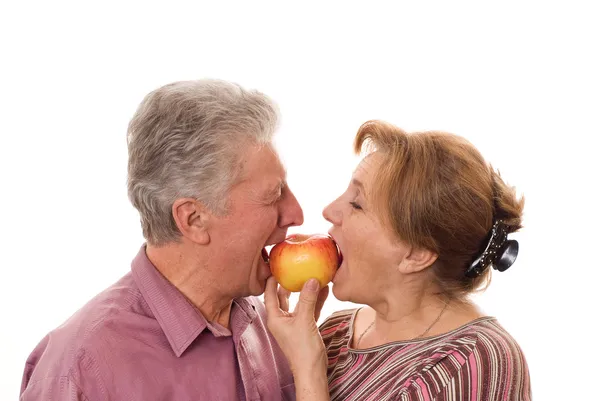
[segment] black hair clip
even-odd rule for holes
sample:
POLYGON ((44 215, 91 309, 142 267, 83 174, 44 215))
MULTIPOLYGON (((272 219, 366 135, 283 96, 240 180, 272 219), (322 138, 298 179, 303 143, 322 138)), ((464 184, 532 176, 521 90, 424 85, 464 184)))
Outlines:
POLYGON ((518 254, 519 246, 517 240, 507 240, 508 230, 508 226, 501 220, 496 220, 492 228, 489 240, 484 250, 472 263, 465 273, 468 278, 474 278, 482 274, 491 263, 493 268, 501 272, 507 270, 515 261, 518 254))

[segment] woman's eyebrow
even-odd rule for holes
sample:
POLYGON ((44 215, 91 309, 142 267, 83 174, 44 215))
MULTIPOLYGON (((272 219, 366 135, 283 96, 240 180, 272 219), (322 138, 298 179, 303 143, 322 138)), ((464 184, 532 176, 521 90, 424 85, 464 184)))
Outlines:
POLYGON ((351 181, 352 184, 357 187, 364 193, 366 193, 364 186, 358 179, 354 178, 351 181))

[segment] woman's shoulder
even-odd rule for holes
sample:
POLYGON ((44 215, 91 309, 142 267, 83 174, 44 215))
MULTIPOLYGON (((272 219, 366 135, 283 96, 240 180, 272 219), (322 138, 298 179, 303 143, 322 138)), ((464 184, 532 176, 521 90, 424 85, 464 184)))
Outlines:
POLYGON ((513 336, 493 317, 483 317, 463 326, 446 336, 442 341, 448 343, 452 342, 455 346, 453 354, 460 355, 461 363, 458 365, 464 365, 463 369, 472 373, 474 368, 486 380, 500 383, 504 381, 519 380, 524 386, 528 388, 528 365, 521 347, 513 336), (457 352, 462 348, 462 352, 457 352))
POLYGON ((346 309, 334 312, 328 317, 327 317, 319 327, 319 332, 320 330, 322 336, 327 336, 333 333, 338 333, 342 332, 346 333, 350 327, 353 320, 359 308, 353 308, 351 309, 346 309))
POLYGON ((493 318, 483 319, 467 329, 476 337, 475 352, 489 357, 488 362, 493 365, 510 360, 525 364, 523 352, 518 342, 500 323, 497 319, 493 318))
POLYGON ((347 322, 349 323, 352 320, 359 308, 351 308, 349 309, 345 309, 337 311, 333 313, 328 317, 324 320, 320 327, 329 327, 338 325, 347 322))
POLYGON ((520 348, 514 337, 503 327, 495 317, 487 316, 478 319, 455 330, 460 335, 468 334, 477 339, 476 345, 480 347, 487 347, 491 346, 507 348, 515 347, 520 348))
POLYGON ((447 333, 412 343, 406 343, 403 354, 399 352, 397 358, 405 358, 405 366, 410 366, 409 377, 403 377, 401 391, 407 391, 414 399, 421 399, 425 391, 430 398, 441 399, 461 399, 466 394, 474 394, 474 400, 489 400, 510 399, 529 400, 531 393, 528 366, 516 341, 495 318, 487 316, 473 320, 447 333))
POLYGON ((465 349, 471 349, 471 351, 476 351, 490 353, 495 353, 499 351, 501 355, 508 357, 514 356, 514 354, 522 354, 521 350, 518 343, 515 339, 498 321, 495 317, 489 316, 484 316, 461 326, 447 333, 428 339, 433 342, 448 343, 455 343, 458 345, 470 345, 465 349))
POLYGON ((457 330, 454 334, 448 337, 457 340, 469 339, 470 345, 462 349, 468 353, 463 354, 458 346, 445 358, 439 361, 438 371, 446 371, 445 375, 453 384, 445 383, 444 390, 446 392, 461 386, 467 386, 460 391, 476 391, 481 395, 480 399, 495 400, 495 394, 504 394, 505 399, 529 399, 531 393, 528 366, 523 353, 517 341, 495 318, 487 317, 475 321, 457 330))

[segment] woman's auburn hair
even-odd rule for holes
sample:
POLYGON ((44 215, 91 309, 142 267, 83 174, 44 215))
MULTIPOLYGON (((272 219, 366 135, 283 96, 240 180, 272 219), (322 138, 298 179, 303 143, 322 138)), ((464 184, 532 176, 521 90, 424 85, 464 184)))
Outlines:
POLYGON ((387 122, 373 120, 363 123, 356 134, 354 145, 355 153, 369 152, 380 152, 384 157, 381 165, 376 174, 370 197, 382 222, 399 239, 412 246, 428 249, 439 255, 432 267, 436 280, 445 295, 455 298, 461 298, 489 284, 491 268, 475 279, 468 278, 463 274, 487 242, 494 219, 502 219, 509 228, 509 233, 521 229, 524 197, 517 198, 515 188, 508 186, 474 146, 463 137, 442 131, 407 132, 387 122))

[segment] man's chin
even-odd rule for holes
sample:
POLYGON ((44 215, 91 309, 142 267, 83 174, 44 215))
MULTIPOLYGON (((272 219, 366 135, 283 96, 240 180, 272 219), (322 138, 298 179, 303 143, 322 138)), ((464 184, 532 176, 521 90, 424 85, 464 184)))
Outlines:
POLYGON ((251 287, 250 290, 250 296, 259 296, 265 293, 267 278, 263 280, 258 279, 251 287))

